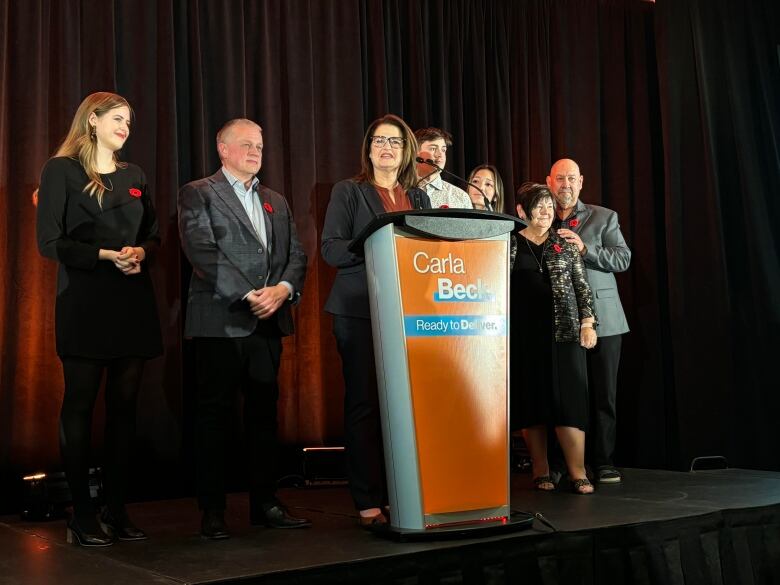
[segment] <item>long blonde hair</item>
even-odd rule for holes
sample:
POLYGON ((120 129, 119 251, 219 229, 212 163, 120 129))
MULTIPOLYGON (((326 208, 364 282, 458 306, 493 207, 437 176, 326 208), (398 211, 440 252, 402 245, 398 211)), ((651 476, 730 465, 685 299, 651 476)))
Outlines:
MULTIPOLYGON (((91 196, 95 196, 101 206, 103 195, 107 189, 103 183, 97 168, 97 141, 88 117, 93 113, 99 117, 115 108, 124 106, 128 108, 132 119, 133 111, 126 99, 116 94, 108 92, 97 92, 89 95, 82 101, 75 114, 68 133, 56 152, 54 157, 66 157, 78 159, 89 179, 83 190, 91 196)), ((128 164, 120 162, 115 151, 113 157, 115 165, 119 168, 125 168, 128 164)))

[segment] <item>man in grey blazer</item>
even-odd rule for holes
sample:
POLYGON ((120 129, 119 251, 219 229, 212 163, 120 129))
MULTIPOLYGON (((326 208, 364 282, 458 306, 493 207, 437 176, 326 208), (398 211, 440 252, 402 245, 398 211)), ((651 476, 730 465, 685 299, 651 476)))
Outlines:
POLYGON ((546 182, 556 199, 558 234, 578 248, 586 266, 587 278, 593 292, 599 339, 597 347, 587 353, 590 373, 591 423, 587 438, 590 448, 591 463, 595 468, 597 480, 602 483, 619 483, 622 478, 613 461, 616 437, 616 401, 617 377, 621 351, 622 335, 629 330, 613 273, 626 271, 630 263, 631 253, 621 233, 617 213, 601 206, 584 204, 579 198, 584 179, 576 162, 569 159, 560 159, 552 167, 546 182))
POLYGON ((294 333, 290 307, 300 299, 308 261, 298 239, 290 208, 283 196, 261 185, 256 176, 262 165, 263 142, 261 127, 247 118, 228 121, 217 135, 217 147, 223 167, 213 175, 187 184, 179 192, 178 204, 180 241, 193 269, 186 308, 185 337, 194 339, 196 378, 196 468, 198 504, 203 513, 201 533, 205 538, 220 539, 230 536, 225 523, 225 453, 238 391, 244 392, 244 427, 250 460, 250 522, 278 528, 294 528, 311 525, 309 520, 293 517, 275 497, 278 372, 282 348, 281 338, 294 333))

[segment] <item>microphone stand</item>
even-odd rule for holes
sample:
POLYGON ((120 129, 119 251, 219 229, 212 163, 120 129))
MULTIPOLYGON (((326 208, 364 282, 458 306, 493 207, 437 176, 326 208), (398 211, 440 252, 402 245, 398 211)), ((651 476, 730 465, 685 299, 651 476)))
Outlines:
MULTIPOLYGON (((433 171, 422 177, 417 181, 418 188, 423 188, 419 186, 427 179, 441 170, 437 166, 433 171)), ((417 162, 421 162, 421 158, 420 160, 418 157, 417 162)))
POLYGON ((460 181, 468 187, 472 187, 477 190, 481 194, 487 211, 493 211, 491 203, 483 190, 476 185, 470 183, 461 177, 439 166, 430 158, 424 159, 419 156, 415 159, 417 163, 422 163, 434 167, 435 170, 421 179, 420 182, 437 172, 444 173, 460 181))

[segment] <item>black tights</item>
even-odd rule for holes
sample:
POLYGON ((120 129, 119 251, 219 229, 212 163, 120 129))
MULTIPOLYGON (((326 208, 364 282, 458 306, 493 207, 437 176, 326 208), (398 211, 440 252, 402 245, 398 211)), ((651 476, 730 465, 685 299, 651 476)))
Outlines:
POLYGON ((103 477, 107 506, 114 515, 124 514, 129 461, 132 442, 135 434, 136 400, 145 361, 140 358, 125 358, 109 360, 98 360, 68 357, 62 359, 65 383, 65 391, 60 418, 60 448, 66 475, 72 496, 74 512, 77 520, 83 525, 89 525, 95 522, 89 490, 89 474, 92 416, 103 373, 106 370, 106 415, 105 424, 103 477))

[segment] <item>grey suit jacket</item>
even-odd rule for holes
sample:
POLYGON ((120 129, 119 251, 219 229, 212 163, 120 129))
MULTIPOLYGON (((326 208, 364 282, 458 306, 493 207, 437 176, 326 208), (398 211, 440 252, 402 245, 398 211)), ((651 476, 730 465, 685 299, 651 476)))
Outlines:
POLYGON ((592 290, 598 322, 598 335, 602 337, 625 333, 630 331, 620 299, 614 273, 628 270, 631 258, 631 253, 620 230, 617 213, 604 207, 586 204, 578 200, 574 214, 561 222, 561 226, 570 229, 578 234, 588 248, 584 258, 588 281, 592 290), (577 220, 577 226, 568 225, 573 218, 577 220))
MULTIPOLYGON (((179 230, 182 247, 193 268, 189 289, 185 327, 185 337, 243 337, 252 334, 258 323, 244 298, 249 291, 287 281, 294 287, 293 304, 300 296, 305 278, 307 259, 298 239, 291 212, 284 197, 262 185, 258 185, 258 195, 264 206, 267 248, 261 244, 246 212, 221 170, 211 176, 188 183, 180 189, 178 200, 179 230)), ((289 301, 270 318, 276 321, 282 335, 289 335, 294 331, 289 301)))

